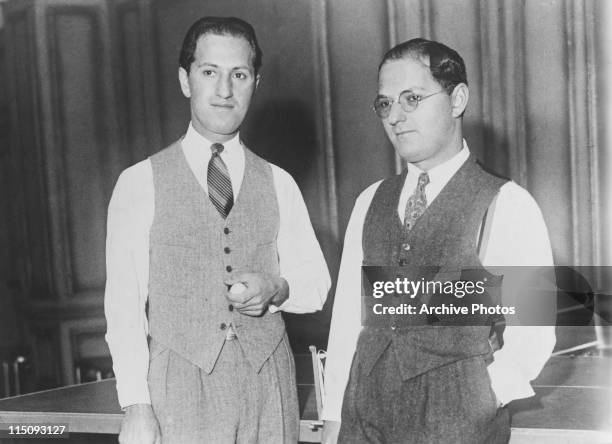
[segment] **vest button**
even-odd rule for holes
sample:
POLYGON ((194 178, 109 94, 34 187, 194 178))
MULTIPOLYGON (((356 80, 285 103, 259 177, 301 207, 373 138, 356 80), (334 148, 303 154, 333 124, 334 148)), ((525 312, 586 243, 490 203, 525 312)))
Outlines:
POLYGON ((411 247, 408 243, 404 243, 402 246, 403 250, 408 251, 412 248, 411 247))
POLYGON ((225 247, 224 250, 225 253, 228 254, 232 251, 231 250, 229 247, 225 247))
POLYGON ((234 309, 234 306, 231 304, 229 304, 228 309, 231 313, 234 309))
POLYGON ((226 265, 226 270, 227 272, 231 272, 232 270, 232 266, 228 265, 227 267, 226 265))
POLYGON ((226 235, 230 233, 230 229, 226 227, 225 227, 223 231, 226 235))
POLYGON ((220 325, 220 329, 222 330, 226 330, 227 326, 225 323, 221 323, 220 325))

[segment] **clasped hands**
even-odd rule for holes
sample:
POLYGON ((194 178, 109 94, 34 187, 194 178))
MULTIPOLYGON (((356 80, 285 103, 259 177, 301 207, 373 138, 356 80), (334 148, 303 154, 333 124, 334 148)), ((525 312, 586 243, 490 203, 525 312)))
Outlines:
POLYGON ((258 317, 264 314, 270 304, 278 306, 282 304, 289 296, 289 287, 287 281, 283 278, 263 273, 241 273, 233 276, 224 283, 230 287, 226 294, 227 299, 239 313, 250 316, 258 317))

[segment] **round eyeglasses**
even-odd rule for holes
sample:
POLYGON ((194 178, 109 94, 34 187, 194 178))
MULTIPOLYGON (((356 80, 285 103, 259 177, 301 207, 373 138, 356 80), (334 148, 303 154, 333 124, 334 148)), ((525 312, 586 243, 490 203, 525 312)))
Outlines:
MULTIPOLYGON (((420 102, 428 98, 446 91, 444 89, 425 96, 417 94, 409 90, 401 92, 397 100, 403 111, 407 113, 412 112, 416 110, 420 102)), ((392 106, 395 101, 393 98, 383 96, 379 96, 374 99, 373 108, 378 117, 382 119, 387 118, 391 111, 392 106)))

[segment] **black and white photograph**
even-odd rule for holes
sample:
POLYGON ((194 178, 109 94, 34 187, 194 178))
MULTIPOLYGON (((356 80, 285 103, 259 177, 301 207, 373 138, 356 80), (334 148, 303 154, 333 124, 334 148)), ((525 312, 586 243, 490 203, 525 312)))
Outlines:
POLYGON ((612 45, 612 0, 0 0, 0 443, 187 444, 612 444, 612 45))

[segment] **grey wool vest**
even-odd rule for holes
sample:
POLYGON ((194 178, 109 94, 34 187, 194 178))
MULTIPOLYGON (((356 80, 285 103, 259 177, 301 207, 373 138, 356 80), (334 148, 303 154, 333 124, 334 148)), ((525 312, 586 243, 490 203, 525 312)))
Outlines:
MULTIPOLYGON (((495 279, 483 267, 478 256, 478 230, 489 206, 503 184, 507 181, 485 172, 471 156, 454 175, 416 223, 407 235, 397 213, 398 202, 407 172, 383 181, 377 189, 365 218, 362 241, 364 256, 362 265, 381 266, 402 266, 409 279, 417 281, 427 275, 429 267, 451 270, 462 270, 467 268, 495 279)), ((394 349, 402 376, 405 380, 446 364, 473 356, 489 354, 490 350, 488 339, 490 328, 481 324, 459 327, 443 325, 430 325, 422 318, 399 315, 377 316, 375 322, 366 309, 366 317, 357 350, 360 362, 369 372, 388 345, 394 349)))
POLYGON ((229 215, 225 220, 221 217, 196 179, 185 158, 180 143, 179 141, 151 157, 155 197, 155 212, 150 234, 149 290, 148 315, 150 336, 160 343, 170 348, 208 373, 212 372, 224 342, 229 326, 233 326, 247 358, 257 372, 279 344, 285 331, 281 314, 266 312, 260 317, 243 316, 231 307, 225 296, 228 288, 223 281, 233 273, 256 272, 280 275, 276 242, 279 224, 279 209, 270 165, 245 148, 245 171, 239 194, 229 215))

